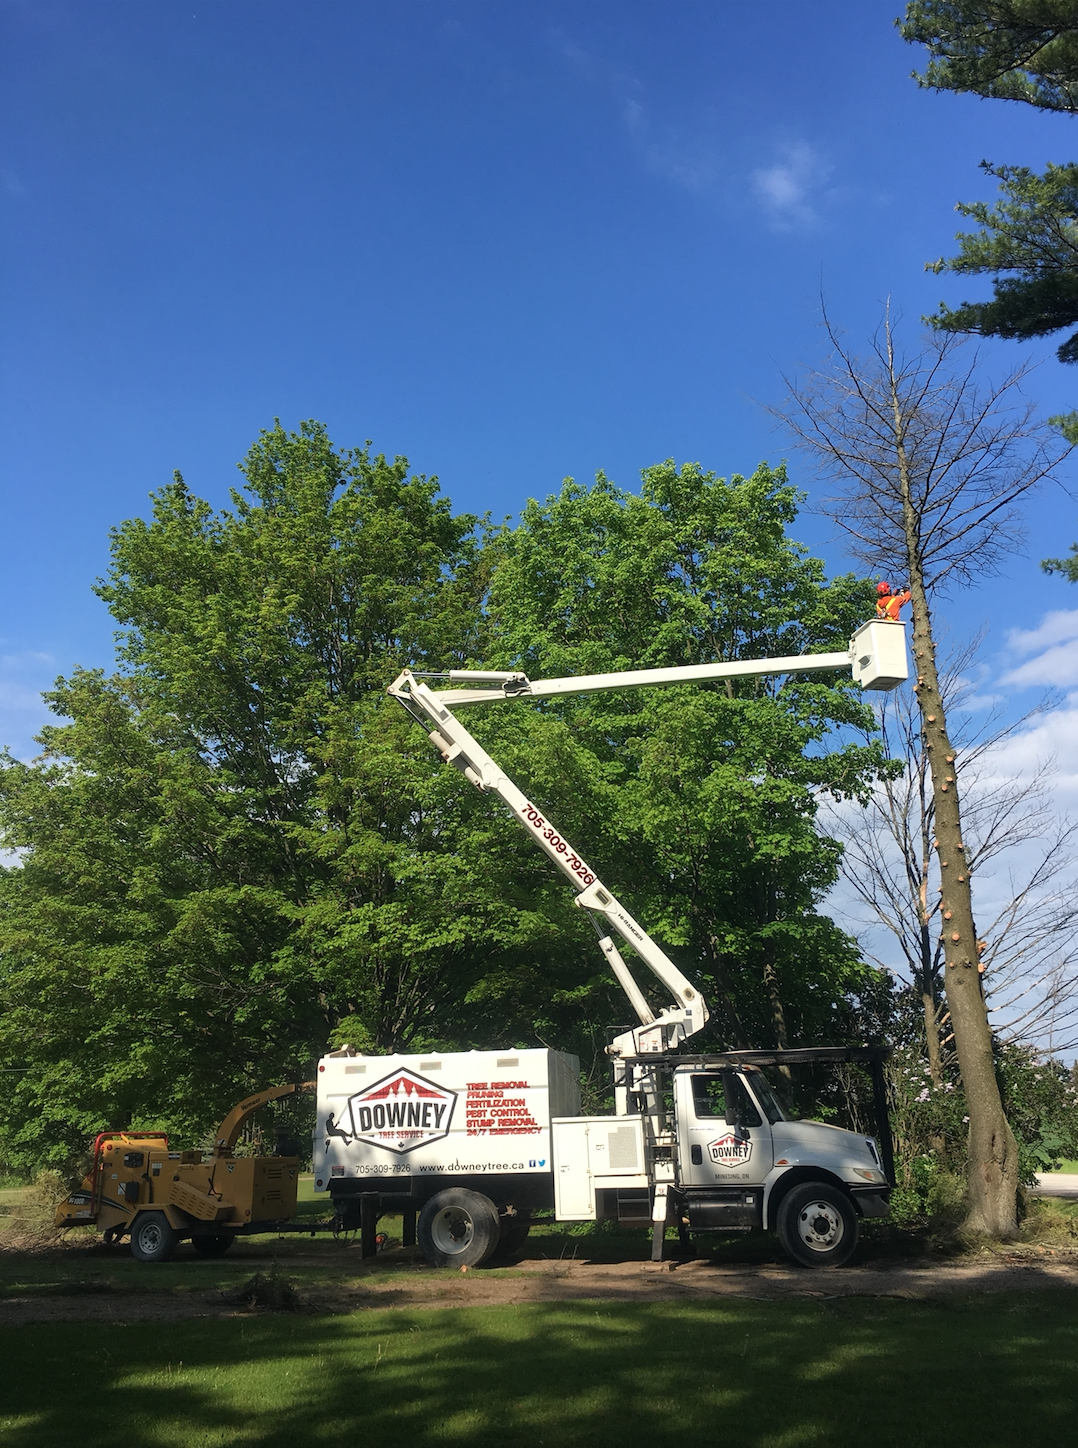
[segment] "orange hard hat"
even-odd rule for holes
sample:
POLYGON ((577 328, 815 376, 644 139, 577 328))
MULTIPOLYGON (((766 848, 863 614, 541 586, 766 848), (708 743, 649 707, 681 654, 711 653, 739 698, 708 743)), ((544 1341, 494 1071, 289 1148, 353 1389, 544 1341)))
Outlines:
POLYGON ((891 591, 889 583, 885 581, 882 581, 877 584, 877 593, 881 595, 888 595, 891 591))

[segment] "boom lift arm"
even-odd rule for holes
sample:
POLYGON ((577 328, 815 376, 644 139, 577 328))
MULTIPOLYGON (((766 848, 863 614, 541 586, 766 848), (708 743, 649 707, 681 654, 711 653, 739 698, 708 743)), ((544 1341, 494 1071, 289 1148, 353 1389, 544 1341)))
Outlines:
POLYGON ((429 737, 446 761, 462 772, 478 789, 497 794, 577 891, 575 904, 588 912, 600 938, 600 947, 639 1018, 640 1026, 617 1037, 608 1050, 615 1057, 658 1055, 671 1051, 705 1026, 709 1014, 702 996, 577 852, 489 755, 452 712, 453 707, 526 698, 549 698, 578 693, 771 674, 802 673, 852 668, 854 679, 867 689, 889 690, 908 677, 904 624, 874 619, 857 629, 848 651, 622 672, 533 681, 518 672, 453 671, 447 674, 422 676, 405 669, 387 690, 412 717, 429 729, 429 737), (633 948, 674 999, 656 1017, 612 939, 611 929, 633 948), (455 687, 435 690, 422 680, 426 677, 444 679, 455 687))

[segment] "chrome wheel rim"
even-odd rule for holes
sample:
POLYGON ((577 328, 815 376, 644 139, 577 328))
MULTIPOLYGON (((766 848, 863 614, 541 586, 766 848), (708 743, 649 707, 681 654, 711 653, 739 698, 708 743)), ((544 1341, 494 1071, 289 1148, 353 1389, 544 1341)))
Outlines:
POLYGON ((475 1225, 472 1216, 466 1209, 459 1207, 449 1207, 438 1213, 432 1224, 432 1237, 435 1245, 439 1251, 447 1255, 458 1255, 468 1249, 475 1234, 475 1225))
POLYGON ((834 1204, 823 1200, 807 1203, 798 1214, 798 1235, 802 1243, 812 1251, 823 1252, 832 1250, 841 1240, 844 1230, 842 1216, 834 1204))

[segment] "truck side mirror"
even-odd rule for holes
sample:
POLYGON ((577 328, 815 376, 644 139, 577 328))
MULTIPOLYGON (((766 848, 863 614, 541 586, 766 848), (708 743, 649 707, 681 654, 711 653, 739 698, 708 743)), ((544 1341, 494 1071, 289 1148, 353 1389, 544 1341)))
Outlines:
POLYGON ((761 1125, 761 1119, 739 1075, 733 1072, 724 1073, 725 1094, 727 1104, 725 1118, 727 1124, 736 1128, 746 1129, 761 1125))
POLYGON ((743 1115, 741 1108, 741 1099, 740 1082, 736 1074, 731 1071, 723 1071, 723 1080, 726 1105, 725 1116, 725 1121, 728 1126, 737 1127, 742 1123, 743 1115))

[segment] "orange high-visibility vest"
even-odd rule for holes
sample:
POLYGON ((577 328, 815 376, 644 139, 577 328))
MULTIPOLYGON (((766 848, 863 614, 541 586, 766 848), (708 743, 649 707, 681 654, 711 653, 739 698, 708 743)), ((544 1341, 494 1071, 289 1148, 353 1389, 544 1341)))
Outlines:
POLYGON ((912 597, 908 589, 899 594, 893 594, 885 598, 880 598, 877 603, 877 613, 878 617, 892 621, 900 621, 900 610, 912 597))

